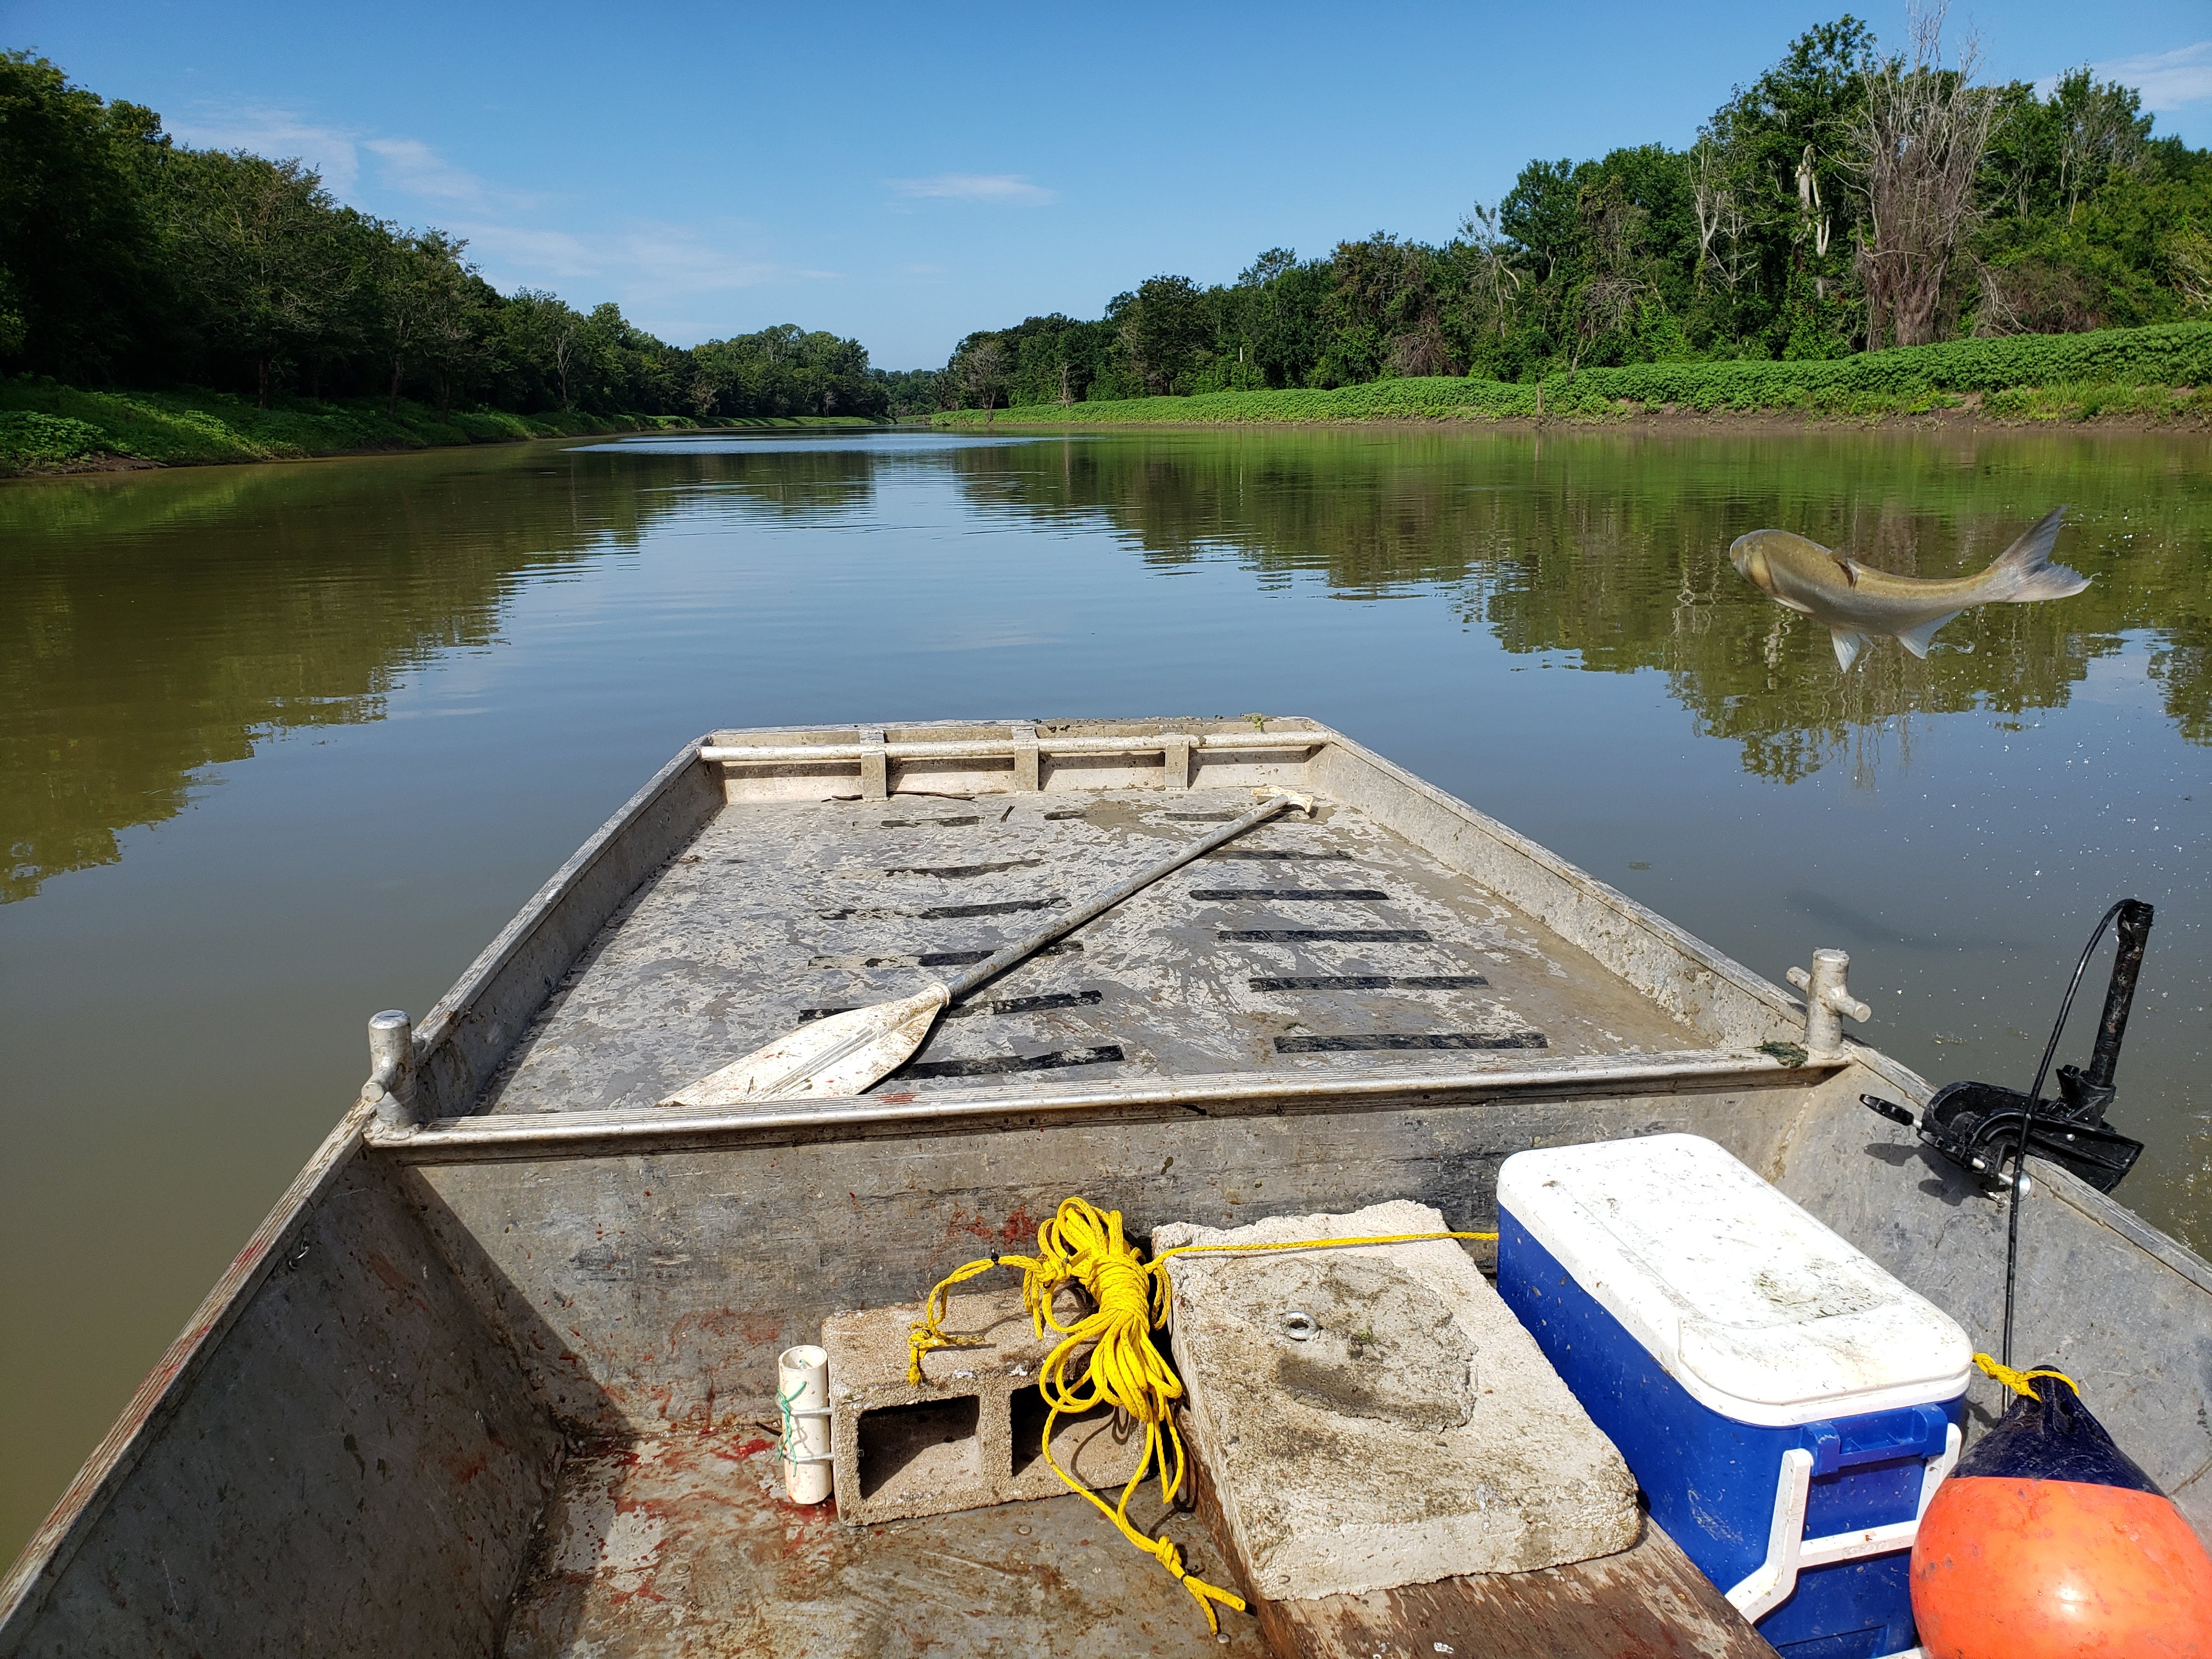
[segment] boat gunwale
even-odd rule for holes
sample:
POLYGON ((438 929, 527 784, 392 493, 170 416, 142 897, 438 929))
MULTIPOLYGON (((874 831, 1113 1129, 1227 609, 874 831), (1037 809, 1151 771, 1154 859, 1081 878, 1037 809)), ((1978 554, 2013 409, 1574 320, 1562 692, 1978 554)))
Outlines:
MULTIPOLYGON (((538 933, 556 920, 563 905, 647 813, 678 786, 713 732, 690 741, 613 812, 546 878, 414 1027, 412 1038, 416 1076, 427 1080, 433 1076, 428 1066, 438 1048, 454 1041, 463 1023, 476 1014, 476 1005, 538 933)), ((499 1070, 496 1063, 486 1071, 475 1093, 499 1070)))

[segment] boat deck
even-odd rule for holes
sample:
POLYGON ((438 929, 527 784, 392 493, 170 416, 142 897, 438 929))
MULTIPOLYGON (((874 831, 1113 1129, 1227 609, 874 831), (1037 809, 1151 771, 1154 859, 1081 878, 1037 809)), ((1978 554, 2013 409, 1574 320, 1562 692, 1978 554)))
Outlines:
MULTIPOLYGON (((1322 800, 1312 821, 1287 814, 1194 862, 1009 973, 949 1013, 914 1060, 877 1090, 915 1097, 1019 1082, 1155 1079, 1234 1073, 1350 1075, 1479 1069, 1486 1056, 1638 1054, 1702 1047, 1698 1036, 1583 951, 1354 807, 1322 800)), ((1138 790, 728 805, 615 915, 557 987, 487 1093, 483 1110, 519 1114, 647 1106, 809 1018, 909 993, 975 960, 1251 805, 1248 789, 1138 790)))

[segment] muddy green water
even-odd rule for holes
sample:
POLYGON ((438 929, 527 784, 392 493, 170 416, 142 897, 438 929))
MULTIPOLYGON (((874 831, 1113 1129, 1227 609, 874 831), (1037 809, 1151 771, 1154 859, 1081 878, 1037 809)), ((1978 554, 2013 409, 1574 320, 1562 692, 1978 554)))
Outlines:
POLYGON ((1818 944, 1850 950, 1853 988, 1877 1010, 1864 1034, 1936 1080, 1975 1074, 2025 1087, 2069 960, 2110 899, 2141 896, 2159 909, 2113 1120, 2151 1148, 2118 1195, 2203 1249, 2212 1243, 2212 1092, 2204 1081, 2212 948, 2212 451, 2203 439, 2019 435, 1515 436, 1399 429, 973 439, 905 434, 551 446, 0 485, 0 807, 9 852, 0 918, 0 1556, 18 1545, 362 1079, 370 1011, 426 1007, 553 867, 682 741, 713 726, 942 717, 1279 712, 1323 719, 1517 826, 1776 980, 1818 944), (1973 569, 2057 501, 2074 504, 2058 556, 2096 579, 2076 599, 1968 613, 1923 664, 1887 644, 1844 678, 1824 634, 1749 590, 1724 558, 1735 534, 1778 525, 1923 576, 1973 569))

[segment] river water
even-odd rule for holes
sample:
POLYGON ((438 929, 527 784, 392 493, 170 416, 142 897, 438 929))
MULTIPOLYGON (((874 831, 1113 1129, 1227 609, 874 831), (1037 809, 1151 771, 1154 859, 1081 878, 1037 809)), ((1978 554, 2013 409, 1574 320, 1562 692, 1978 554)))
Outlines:
POLYGON ((918 433, 659 438, 0 485, 0 799, 10 854, 0 901, 0 1558, 12 1553, 362 1080, 369 1012, 426 1008, 553 867, 682 742, 712 726, 934 718, 1269 713, 1324 720, 1546 843, 1775 980, 1822 944, 1852 952, 1851 988, 1876 1010, 1863 1034, 1936 1080, 1978 1075, 2024 1088, 2071 959, 2106 903, 2135 895, 2159 908, 2112 1121, 2150 1145, 2119 1196, 2202 1249, 2212 1244, 2212 1089, 2204 1083, 2212 931, 2212 494, 2202 437, 1936 433, 1522 435, 1365 428, 985 438, 918 433), (1778 525, 1923 576, 1976 569, 2057 501, 2073 505, 2057 555, 2096 579, 2073 600, 1969 612, 1921 663, 1889 643, 1844 678, 1823 632, 1745 586, 1724 556, 1743 530, 1778 525))

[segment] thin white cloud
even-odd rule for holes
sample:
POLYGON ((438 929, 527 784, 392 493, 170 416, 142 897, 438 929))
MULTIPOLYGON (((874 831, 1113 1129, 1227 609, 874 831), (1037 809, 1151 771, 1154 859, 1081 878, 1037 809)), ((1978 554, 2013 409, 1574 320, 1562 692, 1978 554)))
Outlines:
POLYGON ((1017 174, 994 174, 944 173, 927 178, 891 179, 885 181, 896 195, 910 199, 960 201, 999 205, 1041 206, 1056 200, 1056 192, 1017 174))
POLYGON ((679 295, 714 295, 764 286, 836 280, 842 273, 797 266, 760 257, 742 246, 743 226, 720 226, 719 237, 694 227, 659 222, 635 222, 603 234, 585 237, 568 231, 493 222, 463 222, 453 228, 469 240, 471 257, 480 261, 489 279, 502 289, 588 282, 615 290, 628 307, 629 295, 658 306, 679 295))
POLYGON ((242 149, 277 159, 298 158, 319 173, 327 187, 342 195, 350 191, 359 179, 358 134, 313 123, 292 112, 252 107, 204 109, 194 115, 165 123, 173 137, 191 147, 229 151, 242 149))
POLYGON ((2118 81, 2141 92, 2145 109, 2154 112, 2169 112, 2212 97, 2212 40, 2203 40, 2161 52, 2142 54, 2094 64, 2093 73, 2098 81, 2118 81))
MULTIPOLYGON (((842 273, 795 265, 764 255, 761 228, 736 219, 685 223, 636 219, 586 234, 545 222, 550 197, 506 189, 447 160, 425 141, 402 136, 377 135, 320 124, 288 110, 237 106, 206 108, 168 125, 179 141, 195 146, 301 159, 317 170, 333 193, 358 202, 364 171, 373 176, 379 208, 388 212, 392 198, 414 199, 441 227, 468 243, 467 257, 504 293, 522 287, 551 289, 582 308, 611 297, 641 327, 680 340, 736 331, 736 323, 700 324, 696 312, 717 309, 712 299, 748 289, 800 287, 841 279, 842 273)), ((1023 180, 914 180, 921 193, 999 201, 1051 198, 1023 180)))
POLYGON ((387 189, 424 200, 481 210, 495 203, 511 207, 532 206, 543 198, 492 189, 477 176, 445 160, 426 143, 410 137, 380 137, 363 140, 360 146, 377 158, 380 182, 387 189))

